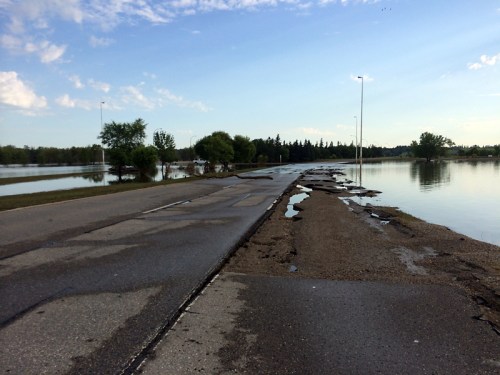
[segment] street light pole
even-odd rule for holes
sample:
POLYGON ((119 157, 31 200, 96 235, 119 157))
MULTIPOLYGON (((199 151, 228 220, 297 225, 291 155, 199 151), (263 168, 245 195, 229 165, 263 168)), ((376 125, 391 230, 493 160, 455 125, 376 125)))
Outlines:
POLYGON ((361 79, 362 86, 361 87, 361 109, 360 130, 360 187, 362 184, 362 157, 363 145, 362 147, 363 139, 363 99, 364 81, 364 77, 362 76, 358 76, 358 79, 361 79))
MULTIPOLYGON (((101 131, 103 131, 103 122, 102 109, 102 105, 106 103, 103 101, 100 102, 100 106, 101 124, 101 131)), ((102 164, 104 168, 105 162, 104 146, 101 139, 102 155, 102 164)))
POLYGON ((357 179, 358 173, 357 169, 358 159, 358 136, 357 138, 358 132, 358 125, 357 116, 353 116, 356 120, 356 125, 355 142, 355 163, 356 181, 356 185, 357 183, 357 179))

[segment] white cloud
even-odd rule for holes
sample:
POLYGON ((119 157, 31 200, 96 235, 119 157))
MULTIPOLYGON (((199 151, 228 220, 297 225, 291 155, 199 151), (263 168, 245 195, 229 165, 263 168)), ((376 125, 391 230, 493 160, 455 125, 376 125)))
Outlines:
POLYGON ((180 8, 193 7, 197 5, 197 0, 174 0, 176 1, 172 1, 171 5, 175 8, 180 8))
POLYGON ((0 1, 0 12, 9 15, 9 21, 5 26, 11 33, 20 34, 26 32, 26 29, 47 29, 50 24, 49 19, 56 18, 81 24, 85 16, 85 11, 81 8, 79 0, 24 0, 22 1, 0 1))
POLYGON ((88 82, 89 86, 98 91, 102 91, 106 93, 108 93, 109 92, 111 88, 110 84, 102 82, 96 81, 93 79, 89 79, 88 82))
POLYGON ((160 24, 169 23, 176 16, 175 12, 170 10, 171 7, 168 2, 161 3, 150 0, 131 1, 129 0, 115 0, 111 2, 103 0, 97 0, 87 5, 86 9, 88 21, 99 25, 104 30, 112 29, 118 25, 124 23, 134 23, 141 20, 144 20, 154 24, 160 24))
POLYGON ((5 34, 0 37, 0 45, 11 52, 18 54, 35 54, 39 56, 41 62, 47 64, 60 60, 66 49, 66 45, 61 45, 59 46, 46 40, 36 42, 31 40, 31 38, 25 36, 21 37, 10 34, 5 34))
POLYGON ((192 101, 184 99, 182 96, 179 96, 172 93, 168 90, 163 88, 161 89, 157 89, 157 93, 160 94, 160 104, 164 104, 165 102, 168 104, 173 104, 179 107, 183 107, 190 108, 203 112, 207 112, 213 110, 203 103, 199 101, 192 101))
POLYGON ((132 86, 126 86, 121 89, 123 94, 122 99, 125 104, 134 104, 147 109, 154 109, 156 106, 153 100, 150 99, 145 96, 138 87, 132 86))
POLYGON ((34 91, 21 80, 18 77, 17 73, 13 71, 6 72, 0 72, 0 103, 24 109, 39 109, 47 107, 47 101, 45 97, 36 95, 34 91))
POLYGON ((492 66, 496 65, 496 63, 500 61, 500 53, 497 54, 493 56, 483 55, 480 56, 480 62, 470 63, 468 64, 468 68, 471 70, 478 70, 488 66, 492 66))
MULTIPOLYGON (((340 0, 336 1, 320 0, 180 0, 167 1, 147 0, 91 0, 87 1, 77 0, 0 0, 0 15, 3 23, 1 27, 4 34, 0 40, 0 46, 14 53, 37 54, 43 64, 47 64, 57 62, 61 60, 68 46, 47 40, 47 35, 64 35, 65 30, 56 30, 56 22, 61 20, 66 23, 98 25, 102 30, 110 30, 124 23, 133 24, 144 22, 155 24, 166 24, 178 17, 188 16, 202 12, 229 11, 247 11, 284 6, 290 9, 294 9, 300 14, 313 7, 325 6, 329 4, 372 3, 378 0, 340 0)), ((111 38, 91 36, 88 43, 93 47, 105 47, 115 42, 111 38)), ((196 29, 192 34, 199 34, 196 29)))
POLYGON ((66 46, 57 46, 48 42, 49 41, 44 41, 40 43, 38 53, 40 57, 42 63, 50 63, 59 60, 62 56, 66 50, 66 46))
POLYGON ((22 49, 23 42, 22 39, 12 35, 2 35, 0 38, 0 45, 4 48, 13 51, 18 51, 22 49))
POLYGON ((114 43, 114 40, 110 38, 104 38, 106 37, 100 38, 94 36, 91 36, 89 40, 90 47, 91 46, 95 48, 98 47, 105 47, 109 46, 114 43))
POLYGON ((305 10, 312 8, 313 4, 312 2, 308 2, 304 3, 301 3, 297 5, 298 9, 305 10))
POLYGON ((76 101, 70 98, 68 94, 66 94, 56 99, 56 103, 61 106, 70 108, 74 108, 76 105, 76 101))
POLYGON ((85 86, 81 81, 79 77, 76 75, 72 75, 74 76, 69 77, 69 79, 73 84, 75 88, 80 89, 84 88, 85 86))
MULTIPOLYGON (((112 0, 94 0, 90 1, 72 0, 28 0, 18 1, 0 0, 0 14, 5 14, 9 18, 6 27, 11 33, 19 35, 33 29, 49 29, 54 18, 78 24, 87 23, 97 24, 104 30, 109 30, 123 23, 135 23, 139 21, 144 21, 156 24, 165 24, 180 16, 188 16, 201 12, 254 10, 264 8, 274 8, 282 5, 300 12, 313 7, 322 7, 332 4, 348 5, 352 3, 372 4, 380 0, 235 0, 177 0, 160 2, 155 0, 112 0)), ((107 39, 93 37, 90 41, 92 46, 108 45, 111 41, 107 39)))
POLYGON ((478 63, 469 63, 468 66, 469 69, 472 70, 478 70, 482 68, 483 67, 482 64, 478 63))
POLYGON ((132 87, 132 85, 121 88, 122 98, 123 103, 130 105, 136 105, 143 108, 149 109, 162 108, 171 105, 182 108, 188 108, 203 112, 211 111, 212 109, 205 104, 199 101, 191 101, 173 93, 167 89, 161 88, 154 90, 154 94, 148 95, 144 94, 145 84, 143 83, 132 87))
MULTIPOLYGON (((87 81, 87 85, 97 91, 101 91, 107 93, 111 90, 111 85, 107 83, 94 80, 95 79, 88 79, 87 81)), ((82 89, 86 87, 86 86, 82 81, 78 75, 73 75, 68 78, 70 82, 72 82, 74 87, 78 89, 82 89)))
POLYGON ((365 4, 374 4, 379 2, 381 0, 319 0, 318 3, 321 6, 323 6, 331 4, 335 4, 340 2, 342 5, 346 6, 350 4, 360 4, 358 3, 365 4))
POLYGON ((86 100, 73 99, 67 94, 64 95, 56 99, 56 103, 61 106, 63 107, 70 108, 79 108, 87 110, 90 110, 96 106, 96 105, 86 100))

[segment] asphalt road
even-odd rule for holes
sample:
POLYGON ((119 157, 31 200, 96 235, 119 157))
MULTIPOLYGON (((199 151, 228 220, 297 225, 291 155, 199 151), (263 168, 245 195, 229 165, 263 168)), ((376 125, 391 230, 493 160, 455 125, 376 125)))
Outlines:
POLYGON ((477 309, 467 297, 450 286, 358 281, 345 281, 252 275, 222 272, 187 309, 167 335, 157 346, 153 355, 146 359, 140 369, 142 375, 179 374, 231 374, 235 373, 264 374, 452 374, 500 374, 500 351, 498 335, 485 323, 470 317, 477 314, 477 309))
POLYGON ((129 373, 140 362, 143 349, 159 338, 175 319, 180 309, 203 285, 285 189, 297 178, 300 170, 292 167, 264 171, 273 179, 239 179, 235 177, 173 185, 4 212, 0 213, 1 236, 0 241, 0 366, 5 374, 104 374, 129 373))

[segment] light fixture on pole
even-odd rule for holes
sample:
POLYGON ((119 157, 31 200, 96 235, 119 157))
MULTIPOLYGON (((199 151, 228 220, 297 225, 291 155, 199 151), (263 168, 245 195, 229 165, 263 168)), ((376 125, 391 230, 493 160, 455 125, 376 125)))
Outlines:
POLYGON ((360 178, 360 185, 362 185, 362 163, 363 157, 362 159, 363 147, 362 145, 363 141, 363 97, 364 81, 364 77, 362 76, 358 76, 358 79, 361 79, 362 86, 361 87, 361 108, 360 129, 360 178))
MULTIPOLYGON (((102 105, 106 103, 103 101, 100 102, 100 106, 101 124, 101 131, 103 131, 103 124, 102 109, 102 105)), ((104 146, 101 138, 102 155, 102 163, 103 167, 105 165, 105 161, 104 146)))

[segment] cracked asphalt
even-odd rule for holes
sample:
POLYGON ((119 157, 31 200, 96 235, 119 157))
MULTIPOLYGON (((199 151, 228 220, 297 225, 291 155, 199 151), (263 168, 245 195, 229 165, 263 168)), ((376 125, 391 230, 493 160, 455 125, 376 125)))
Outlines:
POLYGON ((299 170, 291 167, 261 171, 273 179, 239 179, 235 177, 173 185, 4 212, 0 213, 2 231, 0 254, 0 361, 2 372, 12 374, 104 374, 131 373, 144 350, 170 327, 184 304, 189 301, 265 214, 267 209, 298 176, 299 170))

